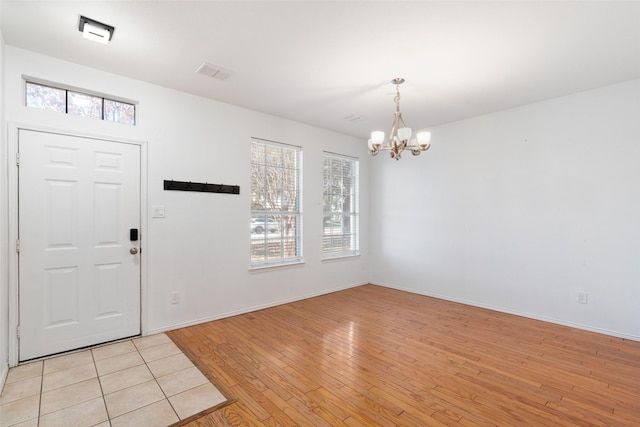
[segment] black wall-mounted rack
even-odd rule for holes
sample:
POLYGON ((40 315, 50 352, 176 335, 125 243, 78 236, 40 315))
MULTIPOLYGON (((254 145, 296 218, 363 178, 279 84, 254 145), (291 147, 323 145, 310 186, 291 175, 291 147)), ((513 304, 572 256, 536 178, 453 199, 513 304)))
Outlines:
POLYGON ((240 186, 234 185, 214 184, 194 182, 168 180, 164 180, 164 190, 187 191, 219 193, 234 194, 240 194, 240 186))

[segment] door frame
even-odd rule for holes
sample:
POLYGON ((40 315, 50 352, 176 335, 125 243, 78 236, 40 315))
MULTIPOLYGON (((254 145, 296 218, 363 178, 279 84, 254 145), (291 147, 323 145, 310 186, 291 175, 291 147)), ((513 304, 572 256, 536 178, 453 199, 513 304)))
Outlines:
POLYGON ((19 320, 19 257, 15 247, 19 232, 18 187, 18 168, 16 162, 18 150, 19 131, 23 130, 100 140, 117 143, 136 145, 140 147, 140 212, 141 218, 140 249, 140 318, 141 336, 148 335, 148 290, 147 275, 148 255, 147 238, 148 222, 147 207, 148 171, 147 142, 105 135, 79 132, 71 130, 15 123, 8 123, 7 142, 7 192, 8 210, 7 214, 8 230, 8 313, 9 317, 8 328, 8 349, 9 367, 17 366, 19 362, 19 343, 17 331, 19 320))

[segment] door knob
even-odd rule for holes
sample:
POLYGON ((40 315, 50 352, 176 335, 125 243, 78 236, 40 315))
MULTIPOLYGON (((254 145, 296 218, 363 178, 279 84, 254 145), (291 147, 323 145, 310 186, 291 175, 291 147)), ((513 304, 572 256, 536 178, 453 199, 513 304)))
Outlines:
POLYGON ((134 255, 138 253, 138 249, 134 247, 130 249, 130 253, 133 255, 134 255))

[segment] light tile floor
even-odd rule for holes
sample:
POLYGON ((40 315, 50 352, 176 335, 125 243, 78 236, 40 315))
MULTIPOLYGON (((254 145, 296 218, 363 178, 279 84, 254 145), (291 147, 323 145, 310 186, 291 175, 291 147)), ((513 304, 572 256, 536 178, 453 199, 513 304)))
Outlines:
POLYGON ((131 426, 160 427, 168 426, 226 401, 224 397, 165 334, 157 334, 26 364, 10 369, 0 400, 0 427, 94 426, 107 427, 131 426))

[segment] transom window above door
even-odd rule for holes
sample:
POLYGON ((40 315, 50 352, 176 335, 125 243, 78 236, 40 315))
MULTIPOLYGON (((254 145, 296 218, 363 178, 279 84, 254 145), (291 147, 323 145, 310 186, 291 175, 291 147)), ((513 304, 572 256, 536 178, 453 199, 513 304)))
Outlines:
POLYGON ((38 83, 26 80, 25 89, 26 93, 25 102, 27 107, 36 108, 51 111, 125 124, 132 126, 136 124, 136 104, 108 98, 93 94, 38 83))

